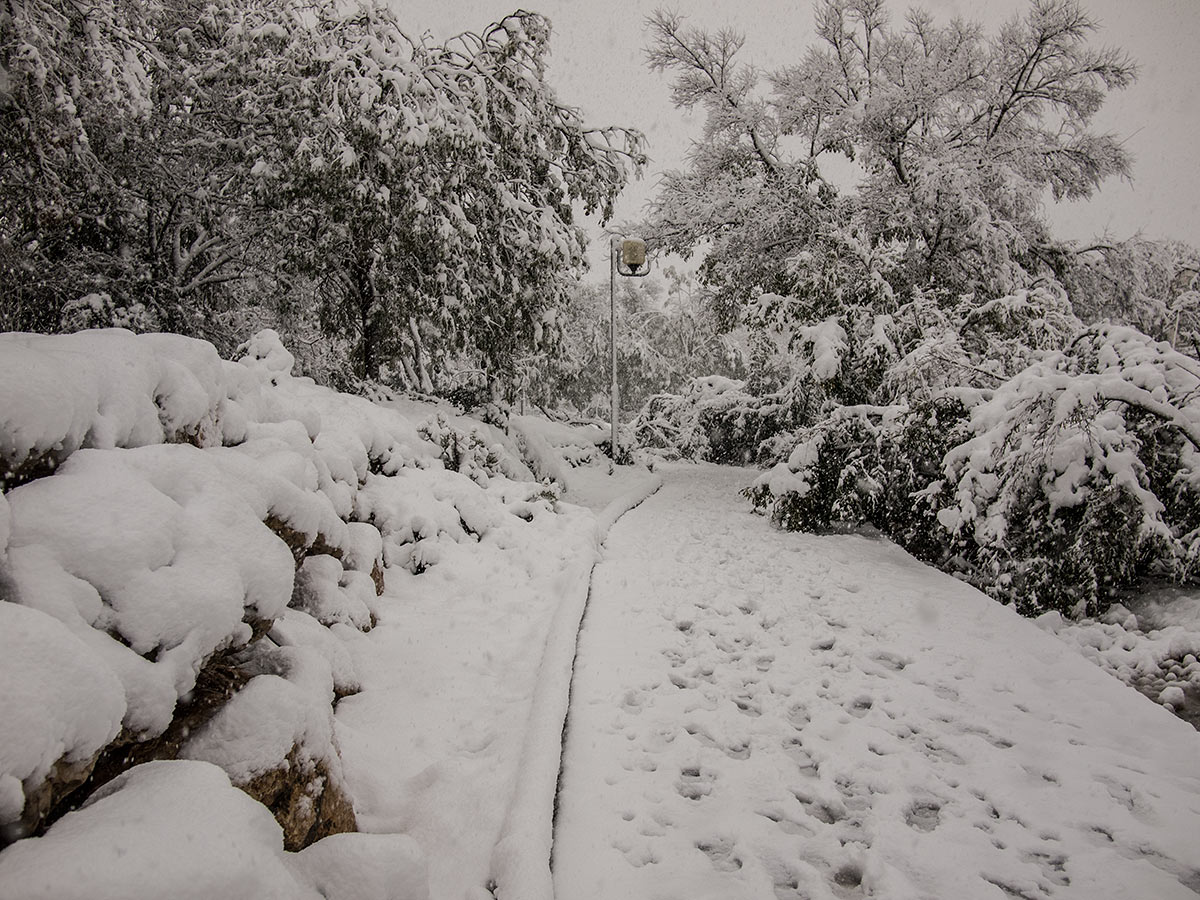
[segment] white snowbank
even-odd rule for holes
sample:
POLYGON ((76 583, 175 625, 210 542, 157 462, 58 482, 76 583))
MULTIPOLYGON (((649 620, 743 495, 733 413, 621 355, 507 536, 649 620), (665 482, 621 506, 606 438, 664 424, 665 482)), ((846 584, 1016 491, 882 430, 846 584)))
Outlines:
POLYGON ((58 821, 44 837, 20 841, 0 853, 0 900, 187 900, 316 900, 322 895, 300 883, 288 868, 280 828, 268 810, 231 785, 222 770, 203 762, 161 761, 134 767, 96 792, 85 806, 58 821))
MULTIPOLYGON (((562 651, 544 664, 546 646, 565 644, 596 548, 595 519, 558 501, 558 488, 535 483, 504 432, 427 405, 397 402, 391 408, 339 394, 289 374, 294 360, 272 332, 255 335, 238 362, 223 362, 202 342, 114 331, 58 337, 5 336, 0 347, 0 452, 26 481, 0 497, 0 761, 0 825, 20 817, 25 795, 58 760, 87 762, 125 727, 138 740, 161 734, 192 695, 198 674, 219 651, 252 678, 206 722, 186 736, 179 762, 142 765, 120 776, 40 836, 0 851, 0 897, 330 897, 352 900, 441 897, 448 883, 483 892, 506 810, 521 805, 519 783, 552 798, 559 745, 542 740, 560 726, 567 688, 562 651), (295 856, 282 853, 280 831, 268 812, 233 788, 280 766, 291 753, 299 764, 318 759, 351 792, 363 827, 395 833, 328 837, 295 856), (381 571, 389 590, 376 597, 381 571)), ((549 840, 549 805, 531 818, 518 813, 507 850, 518 855, 549 840)))
POLYGON ((39 611, 0 600, 0 701, 0 814, 0 824, 19 819, 24 803, 23 781, 36 787, 60 760, 70 763, 86 762, 118 734, 126 707, 122 685, 101 658, 57 620, 39 611))
POLYGON ((396 834, 335 834, 327 837, 302 850, 288 861, 298 879, 308 882, 325 900, 429 900, 427 866, 421 849, 410 836, 396 834))
POLYGON ((124 330, 112 329, 66 335, 0 334, 0 458, 10 469, 44 453, 63 459, 79 447, 134 447, 187 435, 204 446, 221 441, 217 424, 225 394, 221 361, 211 344, 178 335, 156 334, 136 335, 124 330))
POLYGON ((219 649, 240 645, 251 636, 247 618, 271 620, 280 614, 291 598, 294 562, 287 548, 263 522, 271 510, 304 532, 344 524, 312 494, 306 494, 287 481, 251 464, 237 451, 165 445, 115 451, 83 450, 70 457, 53 477, 38 479, 7 493, 13 519, 9 556, 18 600, 56 616, 79 634, 91 630, 120 636, 105 653, 107 658, 125 657, 115 668, 126 687, 126 726, 136 733, 154 735, 168 727, 178 698, 191 690, 202 662, 219 649))

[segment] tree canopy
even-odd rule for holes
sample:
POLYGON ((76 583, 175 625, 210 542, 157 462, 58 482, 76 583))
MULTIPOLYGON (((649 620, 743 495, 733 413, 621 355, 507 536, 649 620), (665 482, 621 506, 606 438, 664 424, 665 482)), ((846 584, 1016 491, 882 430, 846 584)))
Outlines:
POLYGON ((1051 236, 1042 212, 1045 198, 1086 198, 1108 177, 1129 175, 1129 160, 1116 137, 1091 131, 1092 120, 1107 93, 1129 85, 1137 70, 1122 52, 1090 45, 1096 25, 1074 0, 1037 0, 993 35, 961 19, 938 25, 929 14, 914 9, 894 23, 883 0, 819 0, 815 15, 816 42, 793 64, 764 74, 740 59, 741 35, 688 27, 679 15, 660 10, 649 19, 648 65, 674 74, 674 102, 681 107, 701 107, 707 115, 703 141, 694 146, 687 169, 668 174, 649 217, 648 229, 662 246, 685 254, 710 241, 701 276, 730 323, 763 291, 792 295, 803 289, 809 271, 841 272, 838 282, 872 284, 868 258, 885 250, 898 258, 887 277, 891 295, 914 286, 993 297, 1023 286, 1050 268, 1060 245, 1051 236), (860 165, 863 178, 854 191, 840 192, 822 171, 823 158, 839 153, 860 165))
POLYGON ((633 129, 588 126, 577 109, 560 102, 545 78, 551 24, 539 14, 520 11, 482 30, 439 44, 411 36, 383 0, 347 4, 329 0, 144 0, 52 3, 35 0, 0 9, 0 173, 0 315, 6 328, 46 330, 113 323, 196 333, 230 344, 239 319, 274 295, 310 305, 326 337, 342 344, 361 378, 388 373, 402 385, 427 390, 446 368, 466 359, 506 378, 518 353, 536 345, 584 264, 585 231, 574 221, 573 204, 608 217, 618 191, 643 164, 642 135, 633 129))

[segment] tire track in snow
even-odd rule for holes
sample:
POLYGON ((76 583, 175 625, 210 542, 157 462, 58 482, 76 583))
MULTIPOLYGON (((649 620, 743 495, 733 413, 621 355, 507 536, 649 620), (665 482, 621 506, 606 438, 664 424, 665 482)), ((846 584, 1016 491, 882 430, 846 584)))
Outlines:
POLYGON ((956 581, 920 565, 884 541, 780 533, 747 512, 735 491, 753 475, 712 466, 674 468, 664 490, 617 526, 593 575, 591 611, 579 644, 554 850, 555 889, 560 900, 623 897, 849 899, 860 897, 1192 897, 1200 887, 1200 858, 1190 834, 1200 833, 1200 778, 1197 733, 1063 649, 1036 628, 956 581))

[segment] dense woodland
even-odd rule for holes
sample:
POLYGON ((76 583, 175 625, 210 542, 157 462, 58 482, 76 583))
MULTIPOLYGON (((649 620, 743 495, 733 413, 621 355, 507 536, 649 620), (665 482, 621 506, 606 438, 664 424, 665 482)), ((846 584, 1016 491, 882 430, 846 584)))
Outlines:
MULTIPOLYGON (((1183 242, 1099 239, 1086 246, 1055 238, 1045 219, 1048 203, 1084 198, 1132 169, 1119 135, 1097 134, 1092 123, 1106 96, 1136 79, 1136 63, 1098 41, 1097 26, 1074 0, 1038 0, 996 32, 871 0, 817 0, 814 43, 777 71, 758 70, 734 31, 709 32, 664 9, 647 19, 646 63, 670 79, 676 106, 704 113, 705 127, 684 168, 667 174, 639 230, 654 250, 693 258, 695 277, 670 270, 642 285, 623 284, 618 306, 620 396, 638 415, 630 438, 648 452, 768 467, 748 498, 785 527, 820 531, 869 526, 1025 612, 1096 613, 1147 578, 1194 581, 1200 545, 1200 253, 1183 242), (824 175, 830 158, 856 162, 863 179, 849 190, 824 175)), ((437 45, 380 0, 343 4, 328 0, 98 0, 25 0, 0 7, 0 318, 4 330, 57 332, 108 326, 202 336, 227 352, 262 326, 277 328, 310 375, 340 387, 382 385, 471 402, 525 398, 555 416, 597 416, 607 389, 607 288, 583 283, 586 213, 608 220, 618 193, 647 163, 637 129, 590 126, 548 83, 549 21, 526 11, 437 45)))

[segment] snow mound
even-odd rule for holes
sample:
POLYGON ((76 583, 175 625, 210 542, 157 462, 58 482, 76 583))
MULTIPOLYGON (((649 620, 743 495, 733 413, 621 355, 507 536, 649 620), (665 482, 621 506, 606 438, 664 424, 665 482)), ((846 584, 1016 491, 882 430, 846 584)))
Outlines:
MULTIPOLYGON (((512 438, 496 428, 417 403, 381 405, 335 392, 291 374, 294 359, 273 332, 261 332, 241 348, 238 362, 221 361, 210 344, 181 338, 111 330, 64 336, 0 335, 0 460, 11 470, 0 503, 0 828, 0 886, 0 897, 336 897, 345 900, 429 897, 430 874, 418 843, 397 835, 334 835, 358 826, 333 705, 366 689, 361 672, 378 674, 383 661, 364 654, 370 632, 404 593, 448 595, 468 568, 481 586, 504 580, 504 601, 494 612, 523 621, 511 652, 536 666, 551 613, 568 587, 561 572, 590 565, 595 524, 580 511, 566 514, 568 537, 558 538, 558 488, 534 483, 512 438), (68 804, 91 792, 82 809, 62 816, 68 804)), ((499 791, 511 786, 519 739, 505 759, 499 791)), ((525 716, 528 690, 499 707, 525 716)), ((485 608, 496 601, 473 589, 485 608)))
POLYGON ((35 480, 7 494, 13 517, 9 554, 18 599, 58 617, 77 633, 94 630, 110 636, 108 655, 127 657, 115 667, 127 687, 126 725, 133 733, 154 736, 169 725, 178 699, 192 689, 201 666, 214 652, 250 640, 252 620, 274 620, 291 599, 294 562, 287 548, 263 522, 272 511, 306 531, 342 522, 312 494, 305 494, 288 481, 246 464, 237 452, 168 444, 122 451, 83 450, 66 461, 54 477, 35 480))
POLYGON ((305 647, 284 647, 274 651, 272 662, 284 675, 266 673, 255 676, 194 735, 181 750, 181 758, 207 761, 221 767, 235 784, 242 785, 279 765, 295 747, 301 749, 301 762, 313 759, 336 765, 337 754, 334 748, 332 706, 334 695, 332 675, 328 663, 319 652, 305 647))
POLYGON ((407 835, 379 834, 341 834, 329 836, 300 851, 291 862, 293 871, 307 882, 327 900, 429 900, 427 869, 423 853, 417 843, 407 835))
POLYGON ((0 823, 18 820, 26 801, 22 783, 37 785, 47 777, 56 762, 77 763, 88 760, 117 735, 125 709, 123 685, 95 652, 49 614, 0 600, 0 681, 5 687, 0 698, 0 823))
POLYGON ((322 895, 298 881, 288 867, 279 826, 264 807, 235 788, 220 769, 204 762, 158 761, 134 767, 95 793, 82 808, 65 816, 41 839, 20 841, 0 854, 0 898, 7 900, 156 900, 163 897, 192 900, 220 897, 232 900, 315 900, 322 895))
POLYGON ((159 334, 136 335, 124 330, 112 329, 53 336, 13 333, 0 335, 0 470, 19 473, 30 463, 40 463, 48 469, 81 447, 132 447, 172 440, 189 440, 205 446, 220 442, 219 420, 225 395, 221 361, 211 344, 179 335, 159 334))

